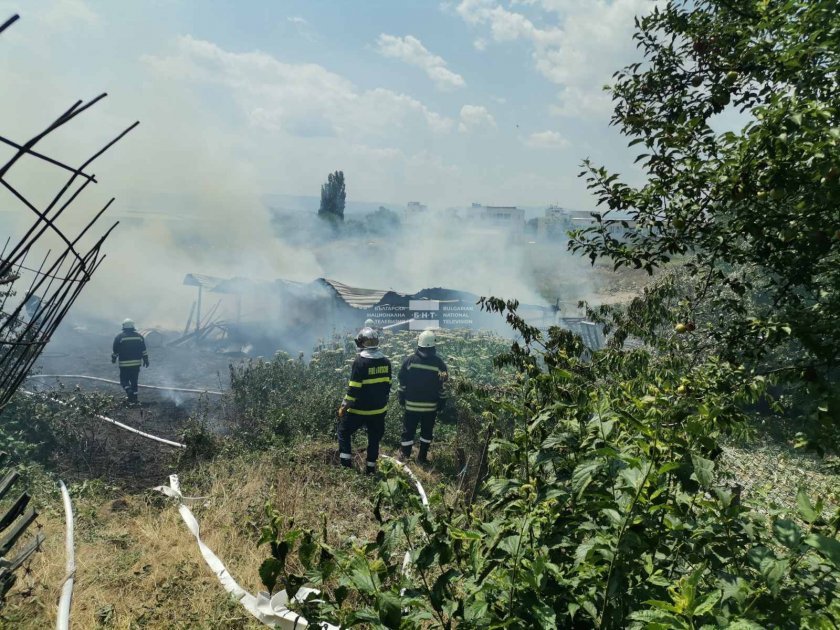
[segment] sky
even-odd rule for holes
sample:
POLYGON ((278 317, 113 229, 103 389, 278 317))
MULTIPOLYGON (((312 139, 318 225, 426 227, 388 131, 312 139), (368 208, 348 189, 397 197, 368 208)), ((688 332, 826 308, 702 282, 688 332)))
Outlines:
POLYGON ((441 208, 477 202, 492 205, 595 207, 578 173, 585 157, 632 176, 632 154, 609 122, 611 105, 602 88, 616 69, 639 59, 631 38, 634 16, 652 8, 651 0, 358 0, 254 0, 237 2, 216 0, 0 0, 0 20, 17 11, 23 19, 0 38, 0 89, 13 96, 0 98, 0 133, 21 140, 75 100, 108 91, 110 98, 46 147, 72 161, 137 119, 141 126, 100 161, 97 173, 108 194, 118 196, 117 207, 186 214, 195 209, 166 205, 149 209, 150 200, 183 193, 221 199, 268 194, 317 195, 329 171, 344 170, 349 200, 385 202, 399 207, 414 199, 441 208))

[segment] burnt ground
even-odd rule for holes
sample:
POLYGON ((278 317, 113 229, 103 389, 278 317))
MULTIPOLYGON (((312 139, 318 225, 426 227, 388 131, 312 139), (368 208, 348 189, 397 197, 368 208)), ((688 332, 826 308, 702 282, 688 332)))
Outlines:
MULTIPOLYGON (((175 469, 183 450, 153 441, 100 420, 91 419, 82 424, 67 427, 70 436, 53 457, 55 467, 68 481, 95 478, 132 490, 163 484, 175 469)), ((31 390, 79 389, 84 392, 93 392, 114 396, 114 406, 103 414, 130 426, 154 435, 178 442, 183 442, 183 432, 191 419, 204 423, 213 433, 225 434, 227 410, 221 396, 139 389, 140 406, 130 408, 124 404, 124 394, 119 385, 71 378, 26 380, 25 388, 31 390)), ((240 359, 195 346, 165 347, 165 342, 178 337, 178 333, 147 334, 151 368, 141 368, 139 384, 225 391, 229 389, 229 364, 240 359)), ((64 329, 50 342, 33 370, 33 374, 85 375, 119 381, 118 368, 110 362, 111 346, 114 336, 119 330, 88 330, 79 327, 64 329)))

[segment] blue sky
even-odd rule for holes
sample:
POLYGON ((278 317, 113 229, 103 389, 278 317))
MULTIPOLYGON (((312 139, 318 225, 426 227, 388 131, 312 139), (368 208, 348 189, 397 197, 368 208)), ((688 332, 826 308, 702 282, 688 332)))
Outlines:
POLYGON ((416 199, 441 207, 471 203, 535 205, 554 203, 577 208, 592 208, 591 198, 576 176, 581 159, 587 156, 626 172, 633 156, 608 124, 610 106, 601 88, 615 69, 637 59, 631 38, 633 15, 650 9, 651 0, 454 0, 446 2, 411 0, 370 1, 328 0, 287 1, 153 0, 138 2, 95 0, 0 0, 0 18, 17 11, 24 19, 0 39, 0 83, 17 97, 0 102, 0 132, 19 137, 75 98, 108 91, 112 96, 91 121, 77 128, 55 149, 70 154, 109 129, 140 119, 141 127, 100 168, 110 192, 136 202, 144 190, 238 196, 271 193, 316 195, 329 170, 345 170, 350 198, 401 203, 416 199))

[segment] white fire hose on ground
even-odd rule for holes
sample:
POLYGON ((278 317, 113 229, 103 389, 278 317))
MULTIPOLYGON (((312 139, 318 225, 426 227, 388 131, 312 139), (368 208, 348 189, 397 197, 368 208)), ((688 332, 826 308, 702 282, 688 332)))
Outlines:
MULTIPOLYGON (((94 414, 95 418, 105 421, 118 427, 154 441, 178 448, 186 448, 185 444, 163 438, 144 432, 113 419, 99 414, 94 414)), ((72 406, 65 402, 51 397, 48 399, 62 406, 72 406)), ((35 396, 36 393, 20 389, 21 393, 30 396, 35 396)))
POLYGON ((68 491, 63 481, 59 480, 66 521, 66 574, 60 598, 56 626, 57 630, 69 630, 69 622, 76 568, 74 548, 74 521, 72 505, 68 491))
MULTIPOLYGON (((217 395, 224 395, 224 392, 212 390, 208 390, 184 388, 158 386, 138 384, 138 388, 165 391, 217 395)), ((65 374, 61 375, 47 374, 41 374, 37 375, 30 375, 26 378, 32 379, 59 378, 67 378, 89 380, 121 385, 119 381, 84 375, 79 375, 65 374)))
MULTIPOLYGON (((190 499, 182 495, 177 475, 169 475, 169 486, 159 486, 154 489, 179 501, 180 514, 190 532, 195 537, 204 560, 217 577, 225 590, 237 600, 245 608, 248 613, 267 626, 289 630, 308 628, 308 622, 297 613, 288 608, 289 599, 285 589, 271 596, 268 592, 260 592, 256 597, 242 588, 228 571, 223 563, 203 541, 200 536, 200 528, 197 520, 187 505, 190 499)), ((312 593, 319 594, 317 589, 302 587, 292 599, 302 602, 312 593)), ((338 627, 323 622, 320 626, 323 630, 338 630, 338 627)))
MULTIPOLYGON (((159 486, 154 489, 168 496, 178 500, 181 517, 196 540, 204 560, 217 577, 227 593, 231 595, 254 617, 267 626, 290 630, 302 629, 308 627, 308 621, 289 608, 289 597, 284 589, 273 595, 262 591, 255 596, 241 587, 231 575, 223 563, 201 539, 199 523, 187 505, 193 498, 182 496, 177 475, 170 475, 168 486, 159 486)), ((414 473, 403 463, 387 455, 381 457, 392 462, 412 480, 420 496, 424 509, 429 510, 428 498, 422 485, 414 473)), ((319 590, 302 586, 292 599, 302 603, 311 594, 319 595, 319 590)), ((403 565, 404 574, 408 574, 411 552, 407 550, 403 565)), ((319 626, 324 630, 340 630, 337 626, 322 622, 319 626)))

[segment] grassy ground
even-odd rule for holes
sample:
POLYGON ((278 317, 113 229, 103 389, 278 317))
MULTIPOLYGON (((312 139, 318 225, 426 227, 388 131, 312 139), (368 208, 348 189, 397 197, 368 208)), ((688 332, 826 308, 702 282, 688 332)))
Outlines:
POLYGON ((797 516, 796 499, 798 490, 803 487, 814 503, 821 499, 825 502, 828 513, 840 506, 840 459, 836 456, 823 458, 796 449, 778 435, 772 436, 760 433, 753 439, 725 446, 719 465, 732 479, 743 487, 743 496, 755 502, 757 509, 766 512, 780 509, 797 516))
MULTIPOLYGON (((239 605, 226 600, 225 592, 206 564, 173 503, 154 492, 125 495, 113 487, 87 482, 71 486, 76 514, 76 544, 77 570, 71 621, 75 628, 260 628, 239 605)), ((180 476, 185 495, 207 497, 206 503, 193 507, 205 542, 218 555, 241 586, 253 593, 262 590, 257 570, 268 550, 257 546, 257 529, 267 500, 299 525, 319 528, 325 515, 329 539, 334 543, 350 536, 375 537, 376 527, 371 504, 375 483, 354 472, 341 470, 330 463, 334 445, 311 444, 291 452, 221 459, 180 476)), ((47 537, 46 544, 10 594, 0 622, 2 628, 34 629, 54 626, 58 598, 64 575, 64 523, 59 496, 45 483, 32 488, 45 503, 38 521, 47 537)))

